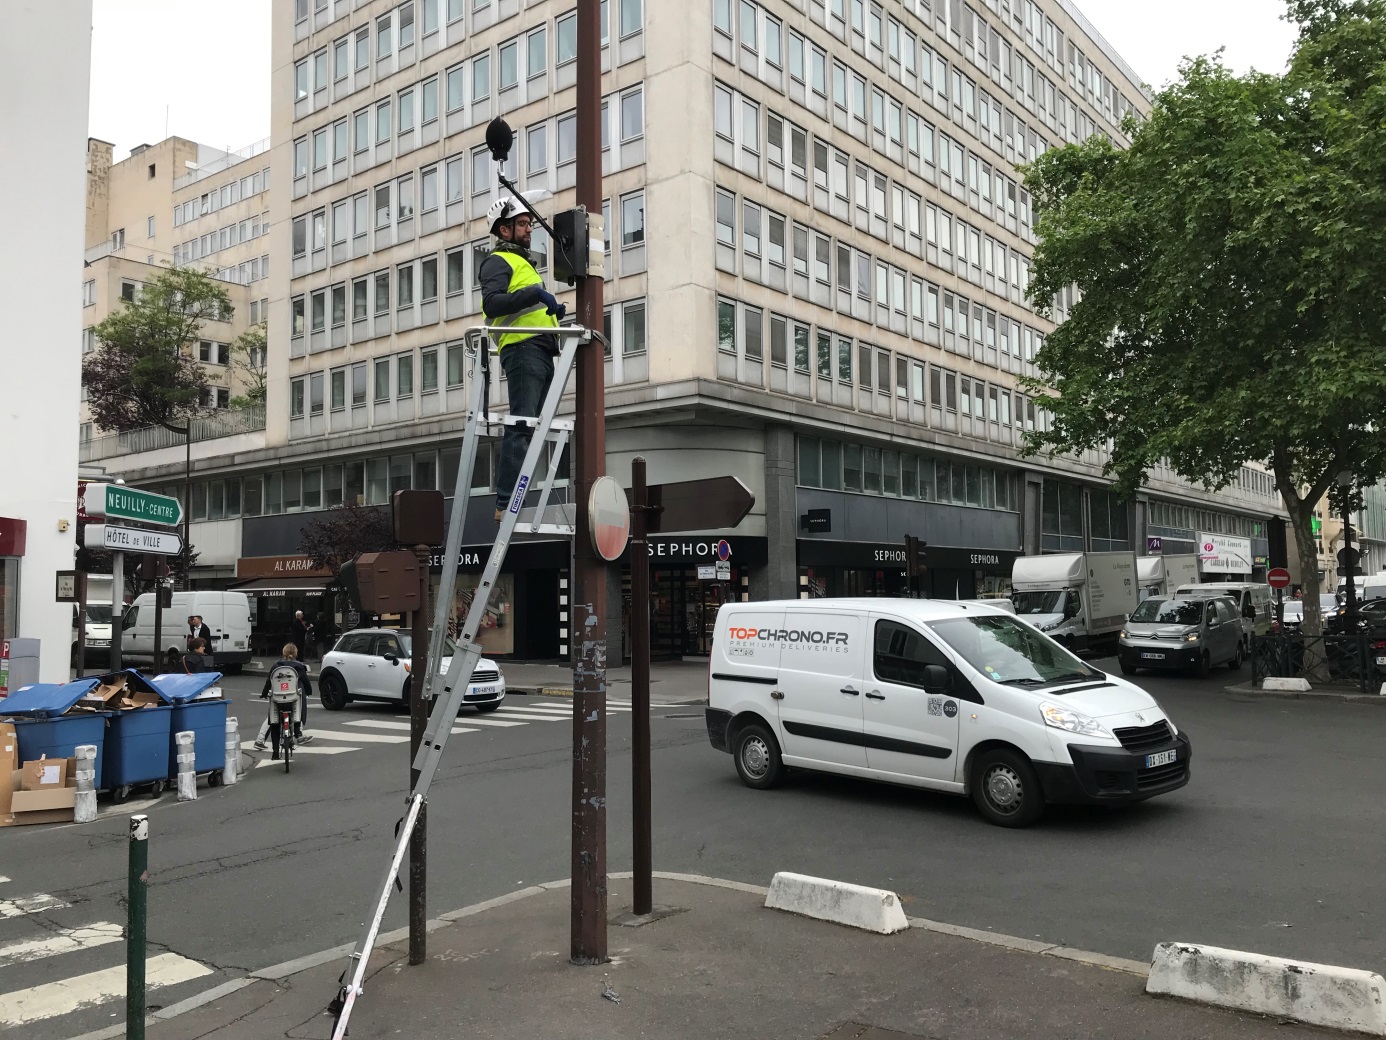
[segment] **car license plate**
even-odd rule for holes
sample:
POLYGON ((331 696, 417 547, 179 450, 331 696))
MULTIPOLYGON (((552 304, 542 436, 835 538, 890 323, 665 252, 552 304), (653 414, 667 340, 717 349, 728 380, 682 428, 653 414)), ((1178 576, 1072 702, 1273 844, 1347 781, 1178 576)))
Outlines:
POLYGON ((1177 749, 1173 749, 1163 752, 1147 755, 1145 759, 1146 769, 1173 763, 1177 761, 1177 749))
POLYGON ((473 686, 471 690, 471 695, 476 696, 486 696, 493 695, 498 691, 495 685, 473 686))
POLYGON ((1376 659, 1377 666, 1386 667, 1386 656, 1378 656, 1376 659))
POLYGON ((1164 660, 1166 655, 1162 653, 1147 653, 1141 653, 1141 658, 1145 660, 1164 660))

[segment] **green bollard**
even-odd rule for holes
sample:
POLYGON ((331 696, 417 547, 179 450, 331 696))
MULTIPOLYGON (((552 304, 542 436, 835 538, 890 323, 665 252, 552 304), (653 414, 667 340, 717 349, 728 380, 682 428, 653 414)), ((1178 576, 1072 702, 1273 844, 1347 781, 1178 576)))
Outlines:
POLYGON ((126 1040, 145 1040, 146 929, 148 878, 148 818, 144 814, 130 817, 127 935, 126 1040))

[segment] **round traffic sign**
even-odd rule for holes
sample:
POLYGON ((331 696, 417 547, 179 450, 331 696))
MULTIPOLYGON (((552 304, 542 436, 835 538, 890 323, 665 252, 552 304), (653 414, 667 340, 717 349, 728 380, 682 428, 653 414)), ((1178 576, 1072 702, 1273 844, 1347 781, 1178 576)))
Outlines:
POLYGON ((627 545, 630 523, 630 510, 625 491, 615 479, 609 476, 601 476, 594 483, 588 500, 590 532, 594 551, 606 561, 615 561, 620 557, 627 545))
POLYGON ((1267 575, 1267 582, 1273 589, 1283 589, 1288 587, 1291 583, 1291 576, 1288 570, 1284 568, 1272 568, 1267 575))

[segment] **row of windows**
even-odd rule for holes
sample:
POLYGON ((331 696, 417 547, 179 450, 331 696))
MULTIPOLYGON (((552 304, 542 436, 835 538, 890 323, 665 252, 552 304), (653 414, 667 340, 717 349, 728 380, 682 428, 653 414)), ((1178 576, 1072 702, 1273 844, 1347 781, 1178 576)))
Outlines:
POLYGON ((1179 532, 1192 538, 1197 531, 1246 537, 1259 537, 1265 535, 1262 524, 1245 517, 1235 516, 1198 508, 1194 506, 1153 500, 1150 504, 1149 525, 1154 528, 1179 532))
POLYGON ((209 232, 174 245, 173 252, 173 261, 176 266, 213 256, 219 251, 252 241, 269 233, 269 213, 265 212, 256 217, 252 217, 209 232))
POLYGON ((1274 475, 1265 471, 1245 466, 1240 468, 1237 480, 1237 486, 1243 490, 1265 497, 1278 497, 1278 492, 1276 487, 1274 475))
POLYGON ((270 181, 270 168, 266 168, 233 181, 173 207, 173 225, 179 226, 238 203, 268 190, 270 181))
POLYGON ((854 443, 801 435, 797 439, 797 483, 801 487, 852 492, 913 500, 971 506, 1017 512, 1021 510, 1021 479, 1018 473, 915 453, 869 447, 854 443))

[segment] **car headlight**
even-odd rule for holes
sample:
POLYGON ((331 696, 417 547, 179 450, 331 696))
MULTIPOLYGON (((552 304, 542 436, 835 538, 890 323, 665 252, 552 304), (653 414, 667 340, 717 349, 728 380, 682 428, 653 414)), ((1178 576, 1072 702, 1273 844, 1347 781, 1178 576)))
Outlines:
POLYGON ((1127 630, 1124 629, 1120 631, 1119 636, 1121 639, 1125 639, 1129 638, 1129 634, 1127 630))
POLYGON ((1199 641, 1200 637, 1198 633, 1189 633, 1184 636, 1184 642, 1195 643, 1199 641))
POLYGON ((1115 739, 1110 731, 1098 721, 1079 712, 1047 702, 1040 705, 1040 711, 1046 725, 1080 735, 1115 739))

